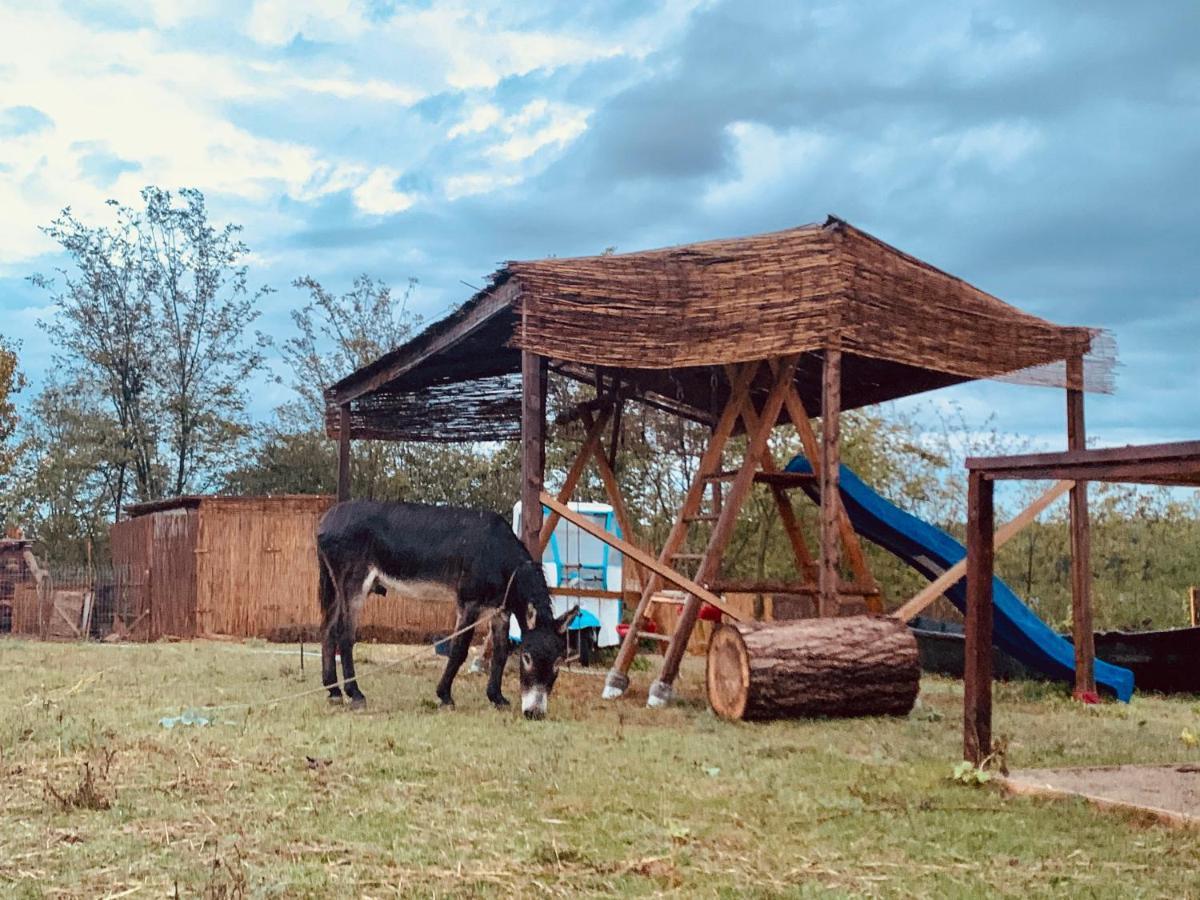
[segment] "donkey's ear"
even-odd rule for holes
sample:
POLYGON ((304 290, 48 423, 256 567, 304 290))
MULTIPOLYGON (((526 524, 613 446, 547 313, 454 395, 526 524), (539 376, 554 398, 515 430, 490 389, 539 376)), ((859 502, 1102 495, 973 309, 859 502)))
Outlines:
POLYGON ((529 604, 527 607, 525 617, 525 631, 531 631, 535 629, 537 620, 537 613, 533 604, 529 604))
POLYGON ((580 612, 580 605, 575 605, 560 617, 555 620, 555 624, 560 633, 564 635, 566 634, 571 623, 580 612))

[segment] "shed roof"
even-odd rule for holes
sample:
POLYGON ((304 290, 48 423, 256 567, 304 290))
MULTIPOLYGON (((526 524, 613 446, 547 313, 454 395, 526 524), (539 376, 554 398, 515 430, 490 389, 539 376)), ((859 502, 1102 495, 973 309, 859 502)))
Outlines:
POLYGON ((153 513, 179 509, 193 509, 205 504, 217 504, 234 506, 275 505, 286 503, 297 505, 330 505, 334 500, 333 495, 319 494, 237 495, 208 494, 210 495, 183 495, 128 505, 124 509, 129 519, 153 513))
POLYGON ((338 405, 350 403, 352 437, 445 440, 514 437, 518 429, 520 349, 541 353, 560 373, 584 380, 596 366, 615 371, 643 397, 702 421, 721 405, 724 388, 713 367, 801 352, 797 378, 802 399, 811 411, 819 394, 820 352, 835 343, 843 349, 843 408, 850 409, 972 379, 993 378, 1065 386, 1067 358, 1087 356, 1084 389, 1111 389, 1112 342, 1096 329, 1058 325, 1024 312, 831 216, 826 222, 768 234, 631 253, 509 263, 494 275, 490 285, 445 319, 327 389, 328 431, 336 435, 338 405))

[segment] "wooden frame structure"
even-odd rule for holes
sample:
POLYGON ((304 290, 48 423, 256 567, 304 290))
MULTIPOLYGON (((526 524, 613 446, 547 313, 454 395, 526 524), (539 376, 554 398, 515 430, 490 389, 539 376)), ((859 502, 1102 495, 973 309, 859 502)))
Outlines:
MULTIPOLYGON (((968 459, 967 605, 965 646, 963 758, 979 765, 992 753, 992 657, 994 546, 994 485, 997 480, 1050 479, 1072 482, 1071 526, 1073 609, 1073 625, 1076 660, 1076 694, 1095 693, 1094 665, 1086 485, 1090 481, 1200 487, 1200 441, 1100 449, 1071 448, 1065 452, 968 459)), ((1082 402, 1069 399, 1069 414, 1079 417, 1074 432, 1082 444, 1082 402)))
POLYGON ((1081 390, 1107 387, 1107 347, 1096 330, 1055 325, 1017 309, 832 217, 824 223, 766 235, 627 254, 510 263, 455 313, 326 390, 328 435, 338 441, 338 498, 350 497, 351 439, 455 441, 521 439, 522 538, 537 559, 589 464, 595 466, 626 540, 637 546, 637 521, 626 508, 614 470, 623 403, 636 402, 706 426, 711 436, 666 541, 656 554, 626 552, 642 579, 632 622, 605 685, 605 697, 618 697, 628 688, 628 670, 643 638, 667 641, 663 665, 648 695, 652 707, 668 701, 687 642, 704 602, 717 606, 722 590, 808 594, 822 617, 836 615, 847 601, 881 612, 882 596, 842 502, 839 486, 841 412, 981 377, 1067 386, 1080 396, 1078 434, 1082 440, 1081 390), (795 559, 798 581, 746 583, 724 579, 721 566, 741 508, 755 483, 769 489, 795 559), (556 498, 544 494, 547 378, 551 375, 594 387, 595 394, 564 415, 583 424, 585 437, 556 498), (649 635, 640 627, 664 580, 687 590, 673 636, 649 635), (786 473, 770 451, 768 438, 779 425, 794 427, 812 474, 786 473), (805 542, 788 491, 803 484, 819 499, 820 515, 815 551, 805 542), (703 552, 691 552, 687 538, 695 529, 704 542, 703 552), (739 459, 729 459, 735 435, 745 444, 739 459))

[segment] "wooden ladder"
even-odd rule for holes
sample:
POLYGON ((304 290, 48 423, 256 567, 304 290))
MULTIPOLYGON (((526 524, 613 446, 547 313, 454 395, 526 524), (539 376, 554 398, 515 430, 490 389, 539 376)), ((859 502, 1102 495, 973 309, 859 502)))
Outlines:
MULTIPOLYGON (((756 409, 749 388, 763 364, 756 362, 727 366, 731 392, 657 562, 674 570, 680 561, 696 564, 693 580, 706 589, 719 577, 722 559, 731 538, 738 515, 754 481, 769 485, 799 569, 811 581, 817 581, 817 565, 804 542, 787 489, 813 475, 785 473, 778 468, 767 445, 769 437, 784 408, 798 431, 807 457, 817 459, 816 442, 807 414, 797 394, 793 379, 798 356, 790 356, 768 363, 772 386, 761 410, 756 409), (740 468, 730 470, 721 469, 725 447, 740 418, 744 423, 748 446, 740 468), (691 526, 700 522, 713 524, 703 553, 685 552, 691 526), (714 499, 709 511, 702 508, 704 497, 711 485, 714 499), (728 492, 721 491, 720 485, 729 481, 728 492)), ((668 642, 660 674, 651 687, 647 705, 658 708, 670 702, 673 684, 702 604, 700 599, 689 593, 670 636, 639 629, 664 581, 657 573, 649 573, 612 670, 608 673, 602 697, 611 700, 624 694, 629 684, 628 673, 641 638, 668 642)), ((841 534, 858 582, 875 587, 853 529, 843 511, 841 534)))

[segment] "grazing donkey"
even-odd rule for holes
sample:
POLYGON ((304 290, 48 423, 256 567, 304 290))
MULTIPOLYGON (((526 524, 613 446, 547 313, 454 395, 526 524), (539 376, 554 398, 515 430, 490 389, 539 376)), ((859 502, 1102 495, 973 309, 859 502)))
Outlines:
POLYGON ((520 678, 523 714, 528 718, 542 718, 566 648, 566 632, 579 606, 555 619, 543 571, 502 518, 494 513, 450 507, 368 501, 339 502, 322 517, 317 533, 323 625, 322 678, 332 704, 343 702, 337 682, 335 654, 340 651, 345 688, 353 709, 365 707, 365 698, 356 680, 352 654, 358 614, 368 594, 389 588, 413 592, 430 583, 452 590, 457 597, 458 629, 468 629, 451 640, 448 663, 436 690, 442 706, 453 707, 451 685, 468 652, 474 625, 485 608, 497 609, 491 621, 493 653, 486 697, 499 708, 509 705, 500 688, 508 651, 508 615, 516 615, 522 631, 520 678))

